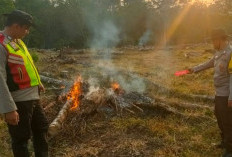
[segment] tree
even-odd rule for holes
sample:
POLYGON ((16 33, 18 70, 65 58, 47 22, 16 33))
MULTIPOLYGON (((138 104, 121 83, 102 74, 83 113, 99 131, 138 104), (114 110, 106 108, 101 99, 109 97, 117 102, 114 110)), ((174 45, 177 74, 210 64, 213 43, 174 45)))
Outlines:
MULTIPOLYGON (((0 9, 1 7, 0 11, 0 15, 3 15, 1 14, 12 12, 10 11, 14 10, 15 7, 14 6, 13 0, 1 0, 0 3, 0 9)), ((1 29, 3 26, 4 18, 1 16, 0 25, 1 29)))

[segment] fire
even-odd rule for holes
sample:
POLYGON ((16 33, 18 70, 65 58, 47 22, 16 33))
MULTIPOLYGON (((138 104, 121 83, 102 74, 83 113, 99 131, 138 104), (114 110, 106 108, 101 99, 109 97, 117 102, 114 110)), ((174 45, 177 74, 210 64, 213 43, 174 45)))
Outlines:
POLYGON ((114 92, 114 93, 119 95, 125 93, 125 89, 124 91, 119 84, 120 83, 115 82, 111 84, 111 88, 114 92))
POLYGON ((72 99, 73 100, 73 104, 70 110, 74 110, 78 107, 80 102, 79 98, 81 94, 81 86, 82 78, 79 76, 74 83, 74 84, 67 97, 67 101, 68 100, 72 99))
POLYGON ((111 84, 111 88, 115 91, 120 89, 120 85, 119 84, 115 82, 116 83, 111 84))

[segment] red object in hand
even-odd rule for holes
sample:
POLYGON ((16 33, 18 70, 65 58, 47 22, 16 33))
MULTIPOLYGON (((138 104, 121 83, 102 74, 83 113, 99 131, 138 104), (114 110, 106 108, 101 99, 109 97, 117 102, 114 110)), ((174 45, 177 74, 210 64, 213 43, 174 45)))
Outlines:
POLYGON ((175 72, 175 76, 180 76, 185 75, 190 73, 190 71, 188 70, 182 70, 184 71, 179 71, 175 72))

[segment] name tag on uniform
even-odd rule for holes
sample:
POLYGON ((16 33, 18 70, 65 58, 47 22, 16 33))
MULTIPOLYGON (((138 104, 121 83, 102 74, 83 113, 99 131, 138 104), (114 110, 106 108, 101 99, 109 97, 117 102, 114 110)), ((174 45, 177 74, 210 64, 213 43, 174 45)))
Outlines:
POLYGON ((19 49, 18 45, 16 43, 12 41, 12 42, 9 43, 12 48, 16 51, 20 50, 19 49))

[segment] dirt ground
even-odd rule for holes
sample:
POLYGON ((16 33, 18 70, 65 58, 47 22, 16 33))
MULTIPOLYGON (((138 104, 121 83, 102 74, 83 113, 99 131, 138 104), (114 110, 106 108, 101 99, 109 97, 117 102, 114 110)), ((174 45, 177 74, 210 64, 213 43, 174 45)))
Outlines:
MULTIPOLYGON (((73 80, 80 74, 84 80, 89 80, 102 87, 109 87, 111 81, 118 81, 122 87, 128 88, 128 90, 139 91, 155 100, 158 99, 166 101, 172 107, 186 115, 186 117, 183 117, 157 109, 149 109, 142 114, 129 114, 125 113, 121 116, 115 115, 111 116, 103 113, 95 113, 85 117, 80 121, 75 121, 76 111, 71 112, 64 124, 63 129, 58 135, 49 141, 49 148, 51 157, 87 157, 91 156, 110 157, 152 156, 157 157, 218 157, 223 151, 215 148, 214 145, 220 142, 219 132, 213 112, 213 101, 194 97, 194 95, 204 95, 213 96, 214 94, 212 75, 214 71, 210 70, 196 74, 178 77, 174 76, 175 71, 182 70, 208 60, 213 54, 209 51, 204 51, 211 49, 210 45, 201 44, 192 46, 172 47, 167 49, 140 51, 137 49, 125 49, 127 48, 116 49, 110 54, 99 51, 93 52, 87 51, 68 53, 60 58, 58 52, 37 51, 33 52, 39 57, 37 64, 40 72, 54 78, 60 79, 73 80), (197 105, 199 107, 191 108, 180 107, 179 104, 186 104, 184 103, 197 105), (68 71, 68 75, 64 77, 61 71, 68 71)), ((3 157, 11 157, 10 146, 10 141, 5 123, 0 119, 0 156, 3 157)), ((45 106, 58 98, 51 85, 45 84, 48 90, 42 97, 41 101, 43 106, 45 106)), ((57 113, 48 113, 49 122, 55 117, 57 113)), ((61 104, 57 104, 57 112, 59 109, 61 104)))

